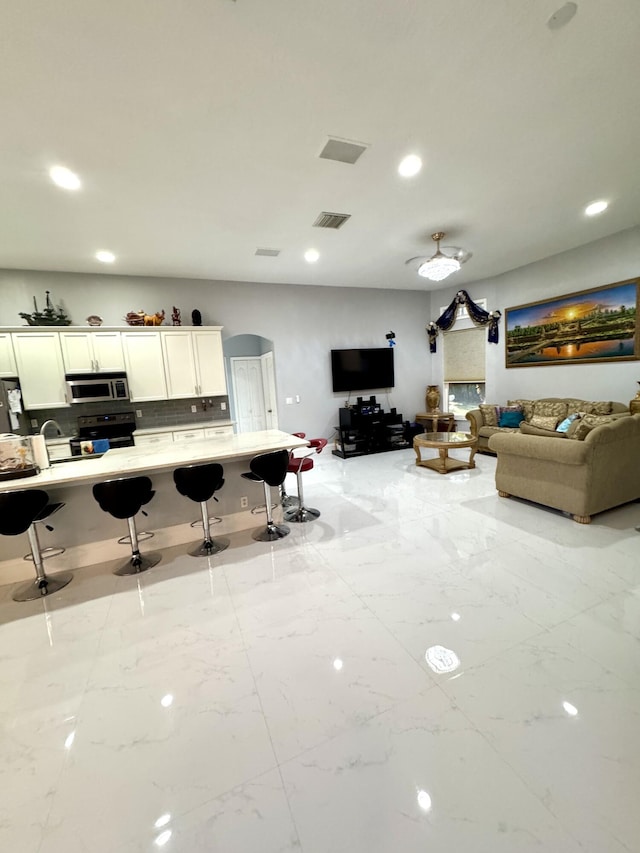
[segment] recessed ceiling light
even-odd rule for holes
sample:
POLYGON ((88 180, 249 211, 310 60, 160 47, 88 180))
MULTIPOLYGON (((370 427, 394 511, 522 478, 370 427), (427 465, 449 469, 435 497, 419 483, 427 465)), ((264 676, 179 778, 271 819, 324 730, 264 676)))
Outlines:
POLYGON ((606 210, 608 206, 607 202, 603 200, 599 200, 588 205, 585 209, 585 214, 589 216, 593 216, 601 213, 606 210))
POLYGON ((116 259, 115 254, 109 251, 105 250, 100 251, 96 252, 95 256, 97 260, 103 263, 113 263, 116 259))
POLYGON ((419 173, 422 167, 422 161, 420 157, 414 154, 412 154, 405 157, 399 164, 398 169, 399 174, 404 177, 412 177, 419 173))
POLYGON ((78 190, 81 186, 81 181, 78 175, 66 167, 57 165, 52 167, 49 171, 49 174, 53 182, 60 187, 69 190, 78 190))
POLYGON ((305 260, 309 263, 313 263, 317 262, 320 256, 318 251, 314 249, 310 249, 305 252, 304 256, 305 260))

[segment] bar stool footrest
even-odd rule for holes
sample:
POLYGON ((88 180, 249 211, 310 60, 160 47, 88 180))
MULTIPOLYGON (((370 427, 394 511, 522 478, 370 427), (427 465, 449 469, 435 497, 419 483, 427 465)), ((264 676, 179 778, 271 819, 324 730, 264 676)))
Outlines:
MULTIPOLYGON (((65 553, 66 549, 63 547, 59 547, 49 546, 51 547, 41 548, 40 551, 40 555, 42 559, 46 559, 52 557, 58 556, 65 553)), ((28 553, 22 558, 26 561, 34 562, 33 553, 28 553)))

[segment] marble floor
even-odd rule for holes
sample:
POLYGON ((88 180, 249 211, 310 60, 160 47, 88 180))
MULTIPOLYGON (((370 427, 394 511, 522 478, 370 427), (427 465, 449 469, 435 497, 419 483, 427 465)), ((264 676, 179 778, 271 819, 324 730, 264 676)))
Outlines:
POLYGON ((50 600, 14 604, 9 586, 0 587, 0 849, 14 853, 289 853, 423 853, 522 853, 628 853, 640 848, 640 532, 640 503, 600 515, 587 527, 558 514, 495 494, 493 458, 479 455, 476 469, 442 476, 414 465, 414 452, 408 450, 342 461, 325 452, 304 481, 308 502, 323 512, 318 522, 293 526, 289 537, 275 544, 254 543, 247 532, 231 533, 231 548, 210 560, 187 557, 183 546, 164 551, 162 564, 139 578, 116 578, 110 562, 77 571, 73 583, 50 600))

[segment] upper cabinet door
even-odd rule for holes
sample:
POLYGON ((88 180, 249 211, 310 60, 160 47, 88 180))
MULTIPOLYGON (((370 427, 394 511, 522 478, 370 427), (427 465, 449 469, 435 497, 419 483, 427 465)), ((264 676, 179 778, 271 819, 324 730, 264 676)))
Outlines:
POLYGON ((168 395, 169 398, 191 398, 200 395, 199 386, 194 361, 193 339, 191 331, 170 331, 161 333, 168 395))
POLYGON ((124 370, 124 358, 122 350, 121 336, 120 332, 100 332, 89 331, 85 332, 60 332, 60 337, 65 368, 67 373, 81 373, 85 372, 94 373, 124 370))
POLYGON ((198 375, 199 395, 207 395, 218 396, 227 394, 221 335, 220 331, 193 331, 193 346, 197 373, 198 375))
POLYGON ((62 355, 66 373, 89 372, 95 372, 94 358, 90 332, 59 332, 62 355))
POLYGON ((14 354, 12 341, 10 333, 2 333, 0 336, 0 378, 15 378, 17 375, 17 367, 14 354))
POLYGON ((28 410, 67 407, 65 375, 59 332, 21 332, 12 334, 13 342, 24 406, 28 410))
POLYGON ((93 355, 98 372, 124 371, 125 365, 120 332, 103 332, 95 331, 91 333, 93 349, 93 355))
POLYGON ((131 401, 147 401, 168 399, 163 361, 163 352, 159 332, 122 332, 122 343, 131 401))

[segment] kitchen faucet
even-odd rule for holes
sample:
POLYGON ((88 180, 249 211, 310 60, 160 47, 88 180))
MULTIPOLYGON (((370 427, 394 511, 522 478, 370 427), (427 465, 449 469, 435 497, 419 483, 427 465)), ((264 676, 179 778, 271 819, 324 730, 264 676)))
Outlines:
POLYGON ((57 431, 57 435, 62 435, 62 431, 58 423, 54 419, 50 419, 45 421, 42 425, 40 429, 40 435, 45 435, 46 430, 49 425, 54 425, 57 431))

